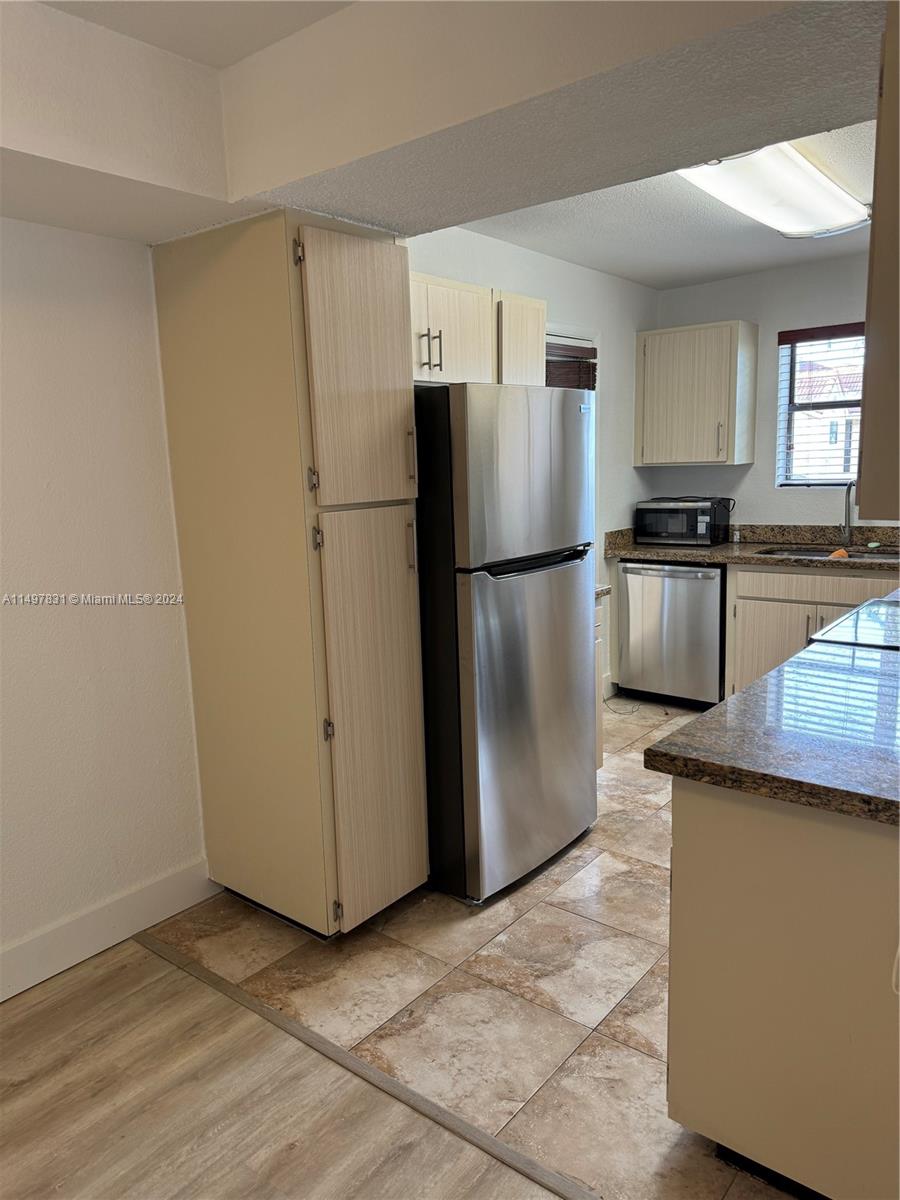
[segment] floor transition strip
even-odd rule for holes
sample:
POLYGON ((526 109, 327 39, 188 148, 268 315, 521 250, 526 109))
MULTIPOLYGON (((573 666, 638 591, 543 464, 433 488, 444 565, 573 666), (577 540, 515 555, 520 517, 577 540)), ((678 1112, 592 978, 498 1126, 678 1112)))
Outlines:
POLYGON ((240 988, 193 961, 174 947, 159 940, 148 932, 134 934, 132 940, 275 1026, 312 1049, 490 1156, 563 1200, 603 1200, 597 1192, 584 1188, 573 1180, 546 1167, 368 1063, 295 1020, 266 1005, 240 988))

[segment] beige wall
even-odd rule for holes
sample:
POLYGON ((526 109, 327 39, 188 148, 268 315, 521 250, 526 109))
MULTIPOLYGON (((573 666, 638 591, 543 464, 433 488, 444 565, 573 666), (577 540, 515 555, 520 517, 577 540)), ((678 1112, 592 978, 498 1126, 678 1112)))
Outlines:
MULTIPOLYGON (((4 994, 28 985, 207 895, 183 608, 177 607, 2 606, 2 958, 4 994)), ((166 449, 149 251, 135 244, 7 220, 0 223, 0 281, 2 285, 2 592, 122 593, 181 591, 166 449)))
POLYGON ((591 76, 658 55, 671 48, 771 14, 785 6, 777 3, 632 2, 619 0, 598 4, 546 2, 523 3, 481 2, 382 3, 375 1, 351 6, 226 68, 222 77, 230 196, 235 199, 273 188, 462 123, 591 76))
POLYGON ((0 3, 2 146, 64 163, 188 192, 225 198, 226 182, 219 72, 38 3, 14 2, 0 3))

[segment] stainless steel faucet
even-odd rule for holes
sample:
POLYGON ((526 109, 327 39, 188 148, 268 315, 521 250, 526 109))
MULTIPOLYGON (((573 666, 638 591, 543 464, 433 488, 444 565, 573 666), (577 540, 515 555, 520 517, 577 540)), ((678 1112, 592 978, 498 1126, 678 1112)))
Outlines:
POLYGON ((852 480, 846 485, 844 503, 844 521, 841 527, 841 541, 844 546, 849 546, 851 543, 851 492, 856 484, 856 480, 852 480))

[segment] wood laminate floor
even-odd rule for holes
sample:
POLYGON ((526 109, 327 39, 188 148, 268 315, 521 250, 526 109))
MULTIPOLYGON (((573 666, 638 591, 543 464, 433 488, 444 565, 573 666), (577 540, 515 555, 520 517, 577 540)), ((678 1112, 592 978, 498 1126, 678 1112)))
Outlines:
POLYGON ((782 1194, 716 1159, 713 1144, 668 1120, 665 1097, 670 779, 643 769, 642 750, 693 715, 670 707, 616 697, 604 709, 607 754, 598 778, 598 820, 587 836, 516 887, 479 909, 422 888, 358 929, 326 944, 225 892, 147 932, 25 993, 0 1006, 4 1074, 0 1096, 0 1200, 40 1200, 52 1196, 97 1200, 529 1200, 592 1195, 609 1200, 781 1200, 782 1194))
POLYGON ((0 1195, 6 1200, 70 1197, 86 1200, 233 1200, 402 1200, 424 1197, 446 1200, 543 1200, 551 1194, 460 1138, 301 1043, 287 1033, 130 940, 6 1002, 0 1009, 3 1066, 0 1093, 0 1195))

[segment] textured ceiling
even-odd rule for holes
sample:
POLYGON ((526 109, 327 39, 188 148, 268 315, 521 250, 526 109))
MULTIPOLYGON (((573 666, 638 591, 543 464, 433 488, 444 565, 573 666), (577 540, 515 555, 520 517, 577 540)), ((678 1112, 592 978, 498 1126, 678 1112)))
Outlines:
MULTIPOLYGON (((466 225, 473 231, 559 258, 659 288, 668 288, 865 250, 869 242, 867 229, 825 239, 789 239, 737 212, 673 173, 502 215, 466 225)), ((799 140, 795 145, 850 192, 865 202, 871 202, 875 123, 871 122, 799 140)))
POLYGON ((349 5, 318 0, 166 0, 75 0, 63 2, 50 1, 49 6, 211 67, 223 68, 349 5))
POLYGON ((322 212, 410 235, 427 232, 667 173, 679 167, 870 120, 875 116, 884 6, 879 3, 818 3, 813 0, 777 9, 765 18, 589 78, 491 114, 267 192, 269 202, 322 212))

